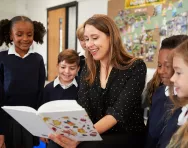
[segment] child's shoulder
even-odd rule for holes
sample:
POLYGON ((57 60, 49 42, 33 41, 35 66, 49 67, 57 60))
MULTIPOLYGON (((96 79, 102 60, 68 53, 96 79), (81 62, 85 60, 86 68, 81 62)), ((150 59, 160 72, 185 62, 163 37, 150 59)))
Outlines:
POLYGON ((3 56, 8 55, 8 50, 0 50, 0 56, 3 56))
POLYGON ((47 85, 46 83, 45 89, 49 89, 53 88, 54 81, 51 82, 50 81, 47 85))
POLYGON ((33 55, 34 57, 40 60, 43 59, 42 55, 38 54, 40 53, 34 52, 33 55))
POLYGON ((4 51, 0 51, 0 61, 3 61, 8 55, 8 50, 2 50, 4 51))

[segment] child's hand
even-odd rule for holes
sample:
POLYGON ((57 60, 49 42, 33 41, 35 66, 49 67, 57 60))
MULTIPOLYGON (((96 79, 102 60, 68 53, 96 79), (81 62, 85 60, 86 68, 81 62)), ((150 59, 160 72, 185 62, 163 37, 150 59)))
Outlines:
POLYGON ((0 135, 0 148, 6 148, 4 139, 4 135, 0 135))
POLYGON ((47 138, 40 137, 40 140, 44 142, 44 143, 48 143, 49 142, 47 138))
POLYGON ((55 135, 51 134, 50 136, 49 134, 49 138, 55 142, 56 143, 65 148, 76 148, 79 144, 81 142, 75 141, 73 140, 65 137, 61 135, 55 135))

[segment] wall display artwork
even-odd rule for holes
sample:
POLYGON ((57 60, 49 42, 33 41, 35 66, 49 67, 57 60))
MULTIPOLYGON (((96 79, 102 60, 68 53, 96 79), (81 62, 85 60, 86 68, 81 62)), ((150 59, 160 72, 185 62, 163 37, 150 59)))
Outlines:
POLYGON ((188 19, 188 4, 188 0, 124 0, 125 8, 119 11, 113 18, 120 31, 123 41, 127 51, 131 54, 137 57, 143 58, 149 68, 157 67, 157 60, 158 50, 160 47, 161 40, 167 37, 174 35, 184 34, 188 34, 188 25, 187 27, 188 19))
POLYGON ((166 33, 167 32, 166 36, 168 36, 168 37, 173 35, 186 34, 187 34, 187 26, 188 18, 187 20, 188 16, 188 12, 183 12, 185 13, 181 13, 177 15, 173 18, 170 20, 166 22, 167 29, 166 33))
POLYGON ((131 54, 137 57, 142 58, 146 61, 148 62, 152 62, 154 60, 154 56, 157 48, 157 40, 154 39, 154 30, 142 30, 144 31, 140 34, 139 35, 135 34, 133 36, 129 36, 124 38, 124 43, 126 47, 126 50, 131 54))

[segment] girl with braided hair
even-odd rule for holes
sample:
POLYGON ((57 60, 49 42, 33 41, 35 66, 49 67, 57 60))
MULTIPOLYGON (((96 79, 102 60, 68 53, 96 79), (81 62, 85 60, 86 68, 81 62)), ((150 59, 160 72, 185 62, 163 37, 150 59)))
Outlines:
MULTIPOLYGON (((34 52, 31 46, 34 41, 41 44, 43 43, 43 38, 46 32, 45 28, 41 22, 33 21, 27 17, 23 16, 15 16, 11 20, 5 19, 0 21, 0 47, 3 43, 10 48, 6 51, 0 52, 0 106, 8 105, 11 106, 29 106, 37 109, 40 104, 42 96, 41 95, 44 87, 45 77, 45 69, 43 60, 42 56, 34 52)), ((39 144, 39 137, 34 137, 17 122, 0 108, 0 115, 1 119, 0 128, 0 148, 32 148, 34 146, 39 144)))

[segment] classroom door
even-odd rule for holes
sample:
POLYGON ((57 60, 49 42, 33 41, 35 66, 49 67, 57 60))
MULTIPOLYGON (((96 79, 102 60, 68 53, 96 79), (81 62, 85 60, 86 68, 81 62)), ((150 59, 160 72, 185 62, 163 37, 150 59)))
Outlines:
POLYGON ((59 52, 60 52, 65 49, 65 34, 66 12, 66 8, 61 8, 57 9, 48 11, 48 40, 47 38, 48 46, 48 53, 47 57, 48 61, 47 67, 48 71, 47 75, 48 77, 48 81, 50 81, 54 80, 57 75, 57 69, 56 67, 57 63, 57 59, 59 52))

